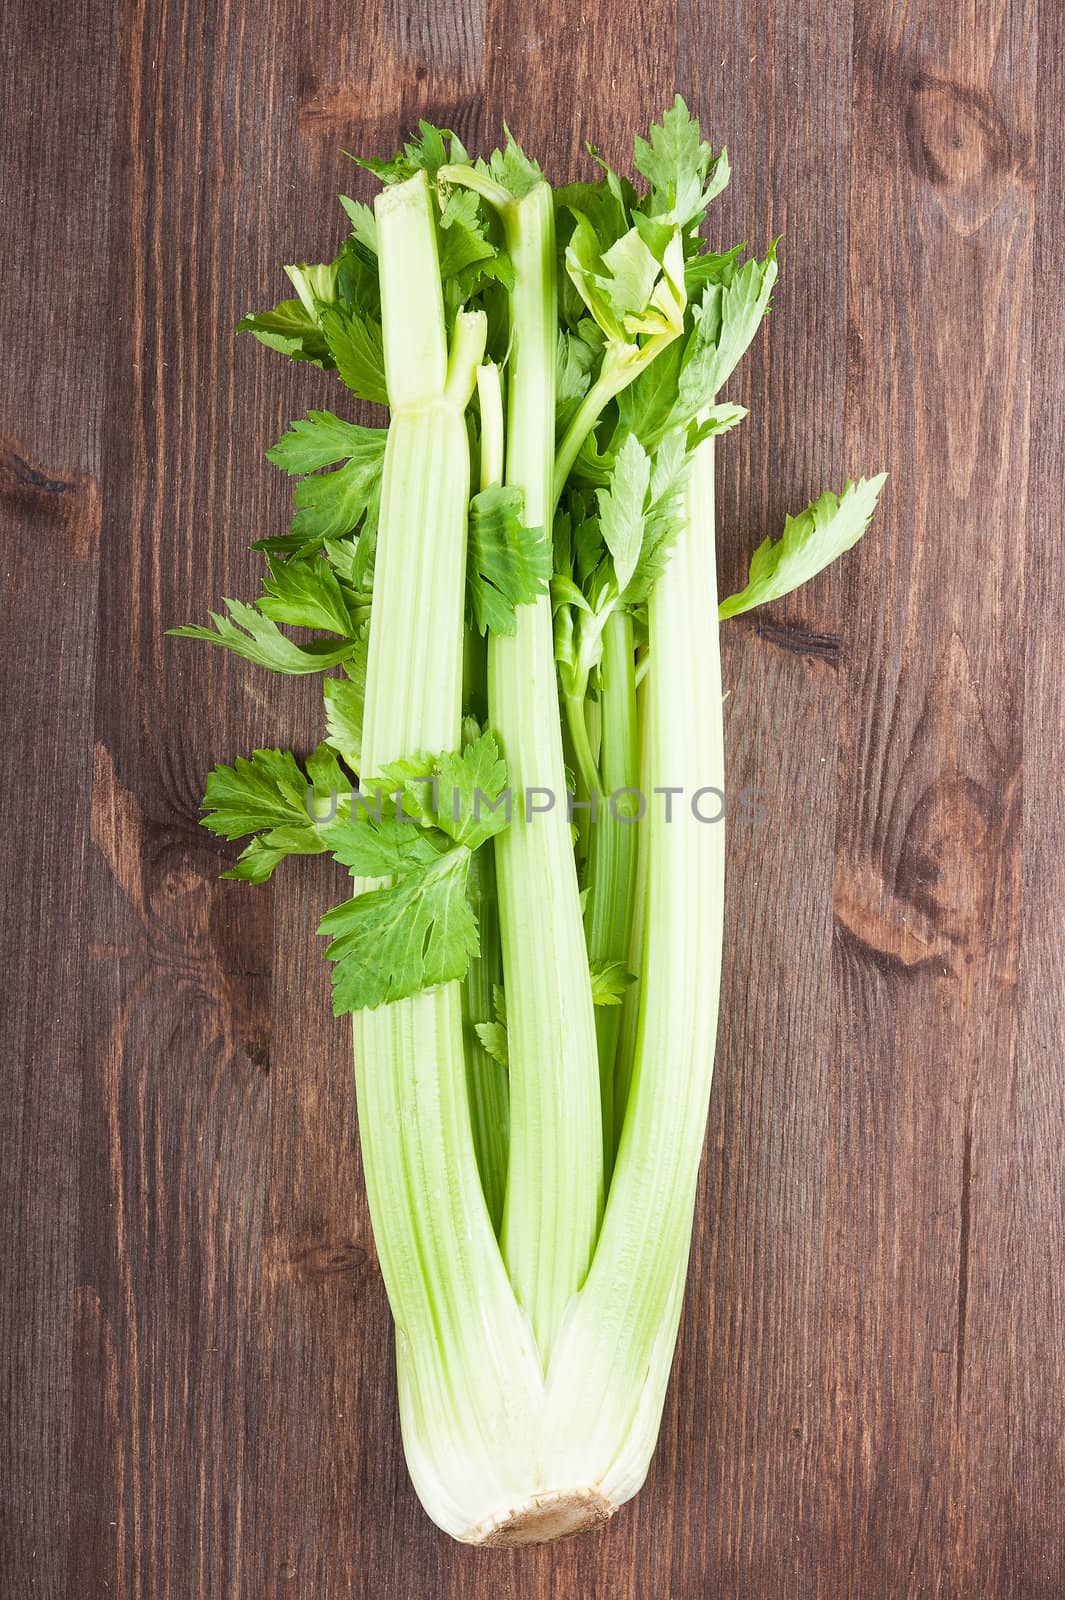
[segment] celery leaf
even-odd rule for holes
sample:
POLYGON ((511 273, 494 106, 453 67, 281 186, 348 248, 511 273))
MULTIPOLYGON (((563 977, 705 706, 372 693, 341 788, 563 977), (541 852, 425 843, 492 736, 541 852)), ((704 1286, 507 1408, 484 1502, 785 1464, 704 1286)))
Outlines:
POLYGON ((503 150, 495 149, 486 166, 483 162, 476 163, 479 169, 485 170, 492 179, 516 199, 521 199, 543 181, 543 173, 537 162, 526 155, 513 137, 508 127, 504 123, 505 143, 503 150))
POLYGON ((650 483, 651 463, 646 451, 635 436, 629 434, 618 451, 609 486, 598 491, 600 532, 613 560, 619 594, 625 591, 636 568, 643 540, 645 501, 650 483))
POLYGON ((328 677, 323 680, 327 732, 326 742, 338 752, 353 772, 358 773, 361 768, 361 757, 368 643, 368 625, 364 624, 356 637, 353 653, 342 665, 346 676, 338 678, 328 677))
POLYGON ((495 735, 488 731, 471 740, 461 752, 417 753, 387 764, 365 789, 378 787, 394 801, 397 814, 426 828, 434 829, 455 843, 474 850, 509 824, 511 813, 510 797, 505 793, 507 774, 495 735))
POLYGON ((375 813, 375 802, 367 801, 371 808, 368 812, 358 799, 352 818, 334 824, 329 831, 329 846, 338 862, 347 867, 354 876, 368 878, 387 878, 432 864, 443 854, 430 836, 411 823, 383 814, 379 819, 375 813))
POLYGON ((353 612, 357 597, 346 584, 342 584, 330 562, 322 557, 284 560, 270 558, 270 576, 264 580, 265 595, 258 602, 259 612, 275 621, 308 628, 329 631, 347 638, 355 638, 360 622, 353 612))
POLYGON ((262 344, 295 360, 308 362, 327 370, 335 366, 332 354, 316 318, 298 298, 280 302, 273 310, 245 315, 237 325, 237 332, 251 332, 262 344))
POLYGON ((277 672, 292 675, 302 675, 319 672, 342 661, 352 653, 354 646, 352 639, 346 638, 339 643, 334 640, 313 640, 305 644, 298 644, 284 635, 273 621, 251 605, 226 597, 223 602, 231 615, 209 612, 213 626, 182 626, 167 631, 174 636, 198 639, 225 648, 249 661, 277 672))
POLYGON ((458 136, 450 130, 438 128, 421 118, 417 137, 411 137, 397 155, 388 160, 354 157, 356 164, 373 173, 387 186, 404 182, 420 170, 433 179, 440 167, 449 164, 469 164, 469 158, 458 136))
POLYGON ((486 731, 468 744, 460 754, 448 752, 437 758, 438 789, 437 824, 451 839, 472 851, 506 827, 510 819, 510 798, 505 792, 507 770, 494 735, 486 731))
POLYGON ((340 203, 352 224, 352 237, 371 255, 376 256, 378 252, 376 221, 371 207, 346 195, 340 195, 340 203))
POLYGON ((319 309, 320 326, 339 376, 344 384, 361 399, 386 405, 388 398, 384 371, 383 338, 380 323, 367 315, 336 305, 321 305, 319 309))
POLYGON ((687 479, 689 459, 684 438, 676 433, 667 437, 655 452, 651 474, 648 503, 643 522, 643 535, 638 562, 622 598, 628 606, 637 606, 645 603, 666 566, 669 553, 683 525, 684 515, 683 494, 687 479))
POLYGON ((470 852, 460 846, 406 873, 389 886, 360 894, 333 909, 323 918, 318 931, 331 938, 325 954, 336 963, 333 974, 333 1002, 335 1015, 400 999, 436 985, 462 977, 479 948, 476 920, 465 896, 470 852))
POLYGON ((708 283, 701 300, 694 309, 694 328, 685 346, 672 425, 688 424, 712 400, 747 350, 765 314, 777 275, 774 244, 763 261, 753 258, 736 269, 726 281, 708 283))
POLYGON ((376 522, 387 432, 383 429, 369 428, 350 423, 329 412, 309 411, 307 418, 297 421, 266 454, 269 460, 291 475, 305 474, 293 492, 297 510, 293 519, 291 539, 300 541, 300 552, 319 547, 324 539, 335 539, 351 532, 365 516, 376 522), (333 471, 321 474, 318 469, 343 461, 344 465, 333 471))
POLYGON ((489 1056, 504 1068, 509 1068, 508 1038, 505 994, 502 984, 495 983, 493 987, 493 1000, 494 1020, 474 1023, 475 1031, 483 1047, 489 1056))
POLYGON ((560 330, 556 350, 556 431, 560 436, 569 425, 590 385, 592 371, 601 353, 602 335, 596 324, 590 319, 584 319, 575 331, 560 330))
POLYGON ((637 136, 634 143, 634 166, 652 184, 648 212, 650 216, 668 215, 683 228, 702 214, 710 202, 728 183, 730 174, 727 153, 723 150, 715 160, 710 144, 702 139, 699 121, 691 116, 679 93, 671 109, 664 113, 661 124, 651 125, 648 141, 637 136))
POLYGON ((266 453, 267 459, 290 475, 306 474, 349 458, 379 462, 384 458, 385 430, 368 428, 347 421, 328 411, 309 411, 306 418, 297 420, 266 453))
POLYGON ((635 976, 626 969, 623 962, 603 960, 589 964, 593 1005, 600 1006, 613 1006, 621 1004, 626 990, 635 981, 635 976))
POLYGON ((257 749, 250 759, 238 758, 232 768, 219 764, 209 775, 203 805, 207 813, 203 826, 230 840, 252 833, 257 835, 223 877, 259 883, 267 880, 281 860, 291 854, 321 854, 330 848, 327 835, 336 815, 350 805, 350 781, 339 765, 333 752, 323 744, 307 759, 305 771, 290 751, 257 749))
POLYGON ((741 614, 761 604, 780 598, 811 579, 858 541, 867 529, 887 474, 880 474, 872 478, 847 483, 840 497, 828 491, 797 516, 787 516, 780 540, 766 539, 755 552, 750 563, 748 584, 744 590, 727 598, 718 608, 721 619, 741 614))
POLYGON ((456 188, 450 192, 439 219, 440 261, 440 277, 445 280, 457 275, 473 264, 491 257, 496 253, 495 247, 486 236, 484 221, 481 215, 479 197, 475 192, 456 188))
POLYGON ((495 1021, 489 1022, 479 1022, 474 1024, 476 1034, 487 1054, 500 1065, 509 1068, 508 1039, 505 1024, 495 1021))
POLYGON ((488 632, 512 635, 516 628, 515 609, 519 604, 530 603, 546 591, 552 572, 552 549, 541 528, 529 528, 522 519, 523 499, 519 489, 497 486, 482 491, 470 501, 468 556, 468 594, 474 620, 482 635, 488 632))

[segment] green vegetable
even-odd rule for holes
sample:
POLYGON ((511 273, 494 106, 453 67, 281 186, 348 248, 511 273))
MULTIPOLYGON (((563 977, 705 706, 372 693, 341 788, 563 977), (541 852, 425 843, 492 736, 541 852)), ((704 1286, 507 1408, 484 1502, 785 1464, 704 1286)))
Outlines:
POLYGON ((410 1475, 429 1514, 456 1538, 483 1544, 550 1538, 603 1520, 640 1487, 653 1451, 679 1319, 713 1065, 724 888, 724 766, 718 620, 788 593, 853 544, 869 524, 883 476, 823 496, 754 553, 747 589, 717 607, 713 450, 747 413, 719 396, 769 306, 777 259, 706 250, 699 229, 730 173, 680 99, 634 148, 643 191, 600 161, 601 177, 554 191, 511 136, 487 161, 472 160, 453 133, 424 124, 395 159, 364 162, 384 183, 374 208, 343 200, 353 231, 331 263, 286 268, 298 296, 240 324, 270 348, 329 371, 362 401, 389 403, 388 431, 311 410, 267 454, 296 480, 292 529, 256 541, 269 560, 261 597, 178 633, 207 640, 279 673, 323 673, 326 740, 304 761, 267 749, 210 774, 204 824, 225 839, 250 838, 228 875, 262 883, 288 855, 331 854, 351 883, 322 918, 337 1014, 352 1013, 360 1135, 378 1256, 396 1323, 400 1411, 410 1475))

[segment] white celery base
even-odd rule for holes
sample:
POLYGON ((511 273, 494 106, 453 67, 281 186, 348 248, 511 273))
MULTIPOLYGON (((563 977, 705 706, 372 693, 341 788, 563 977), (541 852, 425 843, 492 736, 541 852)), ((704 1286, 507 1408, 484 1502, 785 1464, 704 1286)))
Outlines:
MULTIPOLYGON (((472 1544, 505 1545, 553 1540, 605 1522, 642 1487, 656 1446, 679 1320, 687 1260, 686 1250, 654 1341, 645 1381, 635 1397, 622 1376, 605 1390, 604 1409, 613 1424, 595 1431, 581 1420, 577 1395, 587 1386, 581 1351, 568 1343, 566 1363, 554 1363, 546 1382, 539 1376, 529 1346, 516 1345, 509 1365, 497 1349, 476 1360, 476 1352, 467 1351, 466 1396, 455 1385, 455 1368, 440 1349, 417 1351, 401 1331, 396 1335, 401 1424, 408 1469, 419 1499, 432 1520, 455 1539, 472 1544)), ((583 1358, 591 1361, 599 1352, 588 1347, 583 1358)))

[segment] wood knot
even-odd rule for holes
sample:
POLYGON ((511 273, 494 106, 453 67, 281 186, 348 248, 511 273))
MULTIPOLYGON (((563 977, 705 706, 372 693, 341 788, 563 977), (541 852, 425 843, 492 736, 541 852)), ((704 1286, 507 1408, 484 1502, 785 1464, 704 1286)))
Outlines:
POLYGON ((293 1269, 297 1276, 319 1281, 357 1273, 366 1259, 366 1251, 353 1242, 316 1242, 294 1250, 290 1258, 293 1269))
POLYGON ((1013 175, 1014 159, 1010 136, 1004 119, 989 95, 923 72, 911 79, 905 118, 910 167, 918 177, 928 182, 962 231, 973 231, 996 207, 1013 175))
POLYGON ((276 1282, 287 1280, 319 1283, 357 1275, 367 1259, 367 1251, 353 1241, 303 1237, 295 1240, 278 1235, 264 1243, 264 1268, 267 1278, 276 1282))
POLYGON ((0 436, 0 498, 21 522, 29 525, 32 531, 42 531, 45 523, 51 533, 58 527, 66 531, 75 556, 87 555, 95 546, 101 524, 101 501, 97 481, 89 475, 76 473, 66 477, 33 462, 28 451, 18 440, 8 436, 0 436))
POLYGON ((956 961, 969 962, 982 951, 991 919, 1002 826, 993 795, 967 775, 952 772, 930 785, 916 804, 907 827, 896 871, 895 893, 922 913, 956 952, 956 961))
POLYGON ((22 456, 9 441, 0 446, 0 475, 8 492, 60 494, 74 490, 77 484, 69 480, 50 476, 42 469, 34 466, 22 456))
POLYGON ((141 817, 139 839, 146 908, 155 920, 186 932, 196 925, 198 910, 214 888, 218 867, 217 855, 206 840, 170 825, 153 823, 141 817))
POLYGON ((913 732, 909 756, 895 791, 882 803, 892 827, 876 831, 889 845, 878 861, 840 860, 835 887, 837 931, 844 945, 888 975, 925 970, 956 980, 1008 984, 1016 981, 1019 758, 1016 746, 998 749, 988 733, 980 690, 961 638, 953 633, 929 687, 924 713, 913 732))

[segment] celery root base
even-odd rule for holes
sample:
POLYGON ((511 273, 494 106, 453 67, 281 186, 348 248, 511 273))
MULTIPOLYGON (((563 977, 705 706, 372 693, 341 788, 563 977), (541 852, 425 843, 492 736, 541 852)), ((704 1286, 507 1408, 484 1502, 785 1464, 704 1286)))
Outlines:
POLYGON ((610 1519, 617 1507, 594 1490, 580 1489, 536 1494, 501 1517, 496 1517, 470 1531, 464 1542, 489 1547, 508 1547, 534 1543, 552 1542, 601 1525, 610 1519))

